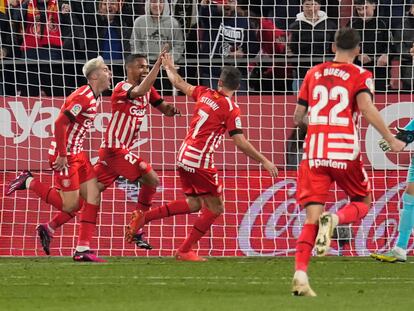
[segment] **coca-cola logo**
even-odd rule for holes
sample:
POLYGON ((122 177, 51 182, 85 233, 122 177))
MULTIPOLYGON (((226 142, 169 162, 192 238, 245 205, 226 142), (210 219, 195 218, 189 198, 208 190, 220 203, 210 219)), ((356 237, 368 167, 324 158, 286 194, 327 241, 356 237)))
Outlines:
MULTIPOLYGON (((261 193, 249 207, 240 223, 238 233, 238 244, 243 254, 247 256, 270 256, 293 255, 295 248, 295 242, 299 235, 305 219, 305 210, 299 208, 295 201, 296 179, 285 179, 274 184, 261 193), (273 205, 273 212, 270 214, 263 211, 267 203, 273 205), (260 247, 254 246, 252 241, 261 237, 260 247), (265 244, 275 245, 274 249, 269 251, 265 244), (282 198, 286 200, 274 200, 275 197, 282 198)), ((365 256, 374 251, 383 251, 393 245, 397 234, 398 220, 398 208, 401 193, 405 187, 406 182, 401 182, 386 190, 383 187, 374 192, 376 199, 373 203, 368 214, 360 223, 353 226, 354 238, 351 245, 355 255, 365 256), (389 205, 394 206, 392 210, 389 205)), ((348 200, 344 198, 328 205, 325 210, 334 212, 347 204, 348 200)), ((332 248, 330 254, 338 255, 338 249, 332 248)))

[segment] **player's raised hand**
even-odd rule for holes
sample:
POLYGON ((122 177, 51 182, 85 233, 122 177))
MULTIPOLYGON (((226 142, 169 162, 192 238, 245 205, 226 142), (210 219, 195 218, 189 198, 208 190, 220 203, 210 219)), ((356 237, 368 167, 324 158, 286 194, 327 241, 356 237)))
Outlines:
POLYGON ((162 58, 162 64, 163 66, 166 70, 175 68, 173 57, 169 53, 165 53, 162 58))
POLYGON ((390 150, 394 152, 398 152, 403 150, 406 147, 407 143, 399 139, 395 138, 392 139, 392 140, 388 142, 390 147, 390 150))
POLYGON ((267 160, 263 163, 263 166, 269 173, 272 177, 277 177, 278 173, 278 170, 276 166, 271 162, 267 160))

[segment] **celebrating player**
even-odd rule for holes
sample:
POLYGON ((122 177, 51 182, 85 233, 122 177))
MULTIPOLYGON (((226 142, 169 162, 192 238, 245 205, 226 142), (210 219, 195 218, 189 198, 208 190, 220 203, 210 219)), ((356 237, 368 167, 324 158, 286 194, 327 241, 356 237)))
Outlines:
MULTIPOLYGON (((165 51, 164 50, 149 73, 147 60, 144 55, 134 54, 130 55, 126 60, 125 66, 127 74, 127 79, 117 84, 111 97, 112 107, 112 117, 107 128, 102 146, 99 151, 99 161, 94 167, 98 182, 99 190, 104 192, 120 175, 132 182, 139 181, 142 187, 139 192, 137 209, 146 212, 151 205, 153 196, 159 183, 159 178, 150 165, 128 149, 136 142, 141 124, 146 115, 147 109, 149 103, 167 116, 173 116, 180 113, 177 109, 163 100, 153 86, 161 65, 161 57, 165 51)), ((55 230, 73 218, 76 214, 72 213, 59 212, 48 224, 40 224, 37 229, 44 251, 49 255, 49 246, 55 230)), ((142 238, 142 232, 136 233, 127 238, 135 242, 140 248, 151 249, 150 245, 142 238)))
MULTIPOLYGON (((407 178, 407 185, 404 193, 402 197, 403 208, 400 211, 400 217, 398 231, 399 232, 396 244, 393 249, 383 254, 377 253, 371 254, 371 257, 380 261, 392 263, 397 262, 405 262, 407 259, 407 249, 409 240, 414 224, 414 159, 412 159, 409 168, 407 178)), ((403 141, 407 144, 414 142, 414 118, 403 128, 397 128, 398 132, 396 135, 397 138, 403 141)), ((385 151, 390 150, 390 147, 386 141, 382 139, 379 143, 381 148, 385 151)))
POLYGON ((89 261, 98 262, 105 261, 94 254, 90 249, 89 245, 96 228, 96 220, 100 202, 100 194, 95 173, 89 159, 83 149, 83 142, 87 132, 92 126, 97 112, 97 108, 101 102, 101 93, 110 87, 111 72, 101 56, 90 60, 83 66, 83 73, 89 83, 77 89, 65 101, 55 122, 54 138, 49 151, 49 162, 54 172, 55 182, 60 191, 41 182, 28 171, 24 171, 6 187, 6 194, 10 195, 17 190, 29 189, 35 192, 39 197, 59 210, 69 214, 80 208, 80 195, 84 198, 82 202, 83 208, 80 218, 80 226, 77 246, 73 257, 74 261, 89 261))
POLYGON ((188 133, 178 152, 177 166, 186 200, 174 201, 157 208, 152 209, 144 213, 134 213, 129 226, 131 236, 137 230, 150 221, 179 214, 187 214, 202 210, 189 235, 176 252, 176 259, 186 261, 205 261, 206 259, 199 256, 191 249, 210 228, 218 216, 223 213, 224 207, 222 196, 223 189, 218 177, 218 172, 214 165, 213 156, 223 138, 224 133, 228 131, 237 147, 249 157, 261 163, 273 178, 277 176, 277 169, 273 163, 255 149, 247 140, 243 134, 239 107, 231 98, 240 85, 240 73, 235 67, 224 67, 220 75, 218 91, 201 86, 193 86, 184 81, 174 67, 173 60, 169 54, 164 54, 163 65, 166 70, 171 83, 185 94, 192 97, 196 102, 195 108, 188 133))
POLYGON ((365 118, 386 139, 392 151, 401 151, 406 144, 395 138, 385 124, 373 103, 373 88, 372 73, 353 64, 353 60, 359 53, 360 37, 354 29, 345 28, 337 31, 334 46, 335 56, 334 61, 321 64, 310 69, 307 73, 299 93, 297 106, 294 115, 294 122, 303 127, 305 114, 308 116, 307 134, 305 140, 303 160, 299 166, 297 188, 297 202, 306 209, 306 220, 297 241, 295 259, 295 270, 292 293, 301 296, 317 296, 308 283, 307 269, 313 247, 316 242, 316 255, 323 256, 328 252, 333 231, 338 224, 349 224, 357 221, 366 215, 371 201, 370 184, 361 160, 357 124, 357 118, 360 111, 365 118), (333 180, 346 192, 351 201, 335 214, 322 212, 333 180))

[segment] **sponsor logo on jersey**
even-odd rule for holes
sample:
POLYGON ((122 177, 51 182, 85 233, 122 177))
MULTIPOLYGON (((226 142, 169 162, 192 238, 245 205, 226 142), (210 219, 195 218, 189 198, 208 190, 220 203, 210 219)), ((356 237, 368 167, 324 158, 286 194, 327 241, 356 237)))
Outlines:
POLYGON ((81 111, 82 110, 82 106, 80 104, 76 104, 71 108, 70 112, 73 116, 77 116, 81 111))
POLYGON ((191 167, 187 166, 181 162, 177 162, 177 166, 180 167, 186 171, 190 173, 195 173, 195 169, 191 167))
POLYGON ((146 112, 146 108, 139 108, 135 106, 131 106, 129 112, 130 110, 130 114, 134 116, 141 117, 145 116, 146 112))
POLYGON ((88 129, 92 127, 93 123, 94 122, 90 119, 85 119, 83 123, 83 126, 88 129))
POLYGON ((329 167, 338 169, 342 169, 346 170, 347 168, 347 163, 343 161, 338 161, 330 159, 329 160, 325 159, 312 159, 314 160, 309 160, 309 166, 310 168, 315 167, 315 168, 322 167, 329 167))

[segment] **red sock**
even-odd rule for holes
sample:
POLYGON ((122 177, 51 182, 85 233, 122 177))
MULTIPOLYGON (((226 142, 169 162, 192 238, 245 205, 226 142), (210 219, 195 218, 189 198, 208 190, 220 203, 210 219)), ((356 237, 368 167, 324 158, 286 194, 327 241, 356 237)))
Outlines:
POLYGON ((75 212, 69 213, 63 212, 63 211, 56 214, 55 215, 49 223, 50 229, 51 227, 54 231, 55 230, 64 224, 68 222, 73 218, 77 215, 76 214, 75 212))
POLYGON ((201 238, 210 228, 216 219, 221 214, 216 214, 212 212, 207 208, 203 208, 201 214, 195 222, 190 234, 186 239, 179 249, 180 252, 186 252, 190 251, 193 245, 198 242, 201 238))
POLYGON ((341 208, 337 213, 337 215, 339 219, 339 223, 337 224, 347 224, 355 222, 361 219, 367 215, 369 209, 368 205, 362 202, 352 202, 341 208))
POLYGON ((146 212, 145 213, 145 221, 146 225, 149 221, 160 219, 174 215, 183 214, 187 214, 191 213, 189 206, 186 200, 178 200, 180 201, 175 201, 169 202, 169 203, 159 207, 153 208, 146 212))
MULTIPOLYGON (((64 224, 68 222, 76 216, 76 212, 80 209, 78 207, 78 210, 76 210, 70 213, 64 212, 62 211, 56 214, 55 215, 49 223, 48 222, 49 227, 55 230, 60 227, 64 224)), ((79 207, 82 206, 83 206, 84 202, 83 198, 81 196, 79 199, 79 207)))
POLYGON ((91 241, 95 232, 97 216, 99 208, 99 205, 95 205, 85 202, 82 211, 80 215, 80 224, 78 242, 78 246, 84 246, 89 247, 91 241))
POLYGON ((52 205, 57 209, 61 211, 62 210, 63 202, 61 197, 57 189, 41 182, 35 178, 30 182, 30 186, 29 188, 38 195, 41 199, 47 203, 52 205))
POLYGON ((302 231, 298 239, 296 244, 295 261, 295 271, 300 270, 306 272, 307 270, 311 255, 312 250, 314 246, 318 230, 318 225, 314 224, 304 224, 302 231))
POLYGON ((139 209, 143 211, 148 211, 151 206, 153 197, 156 192, 156 188, 152 186, 141 184, 141 187, 139 191, 137 209, 139 209))

